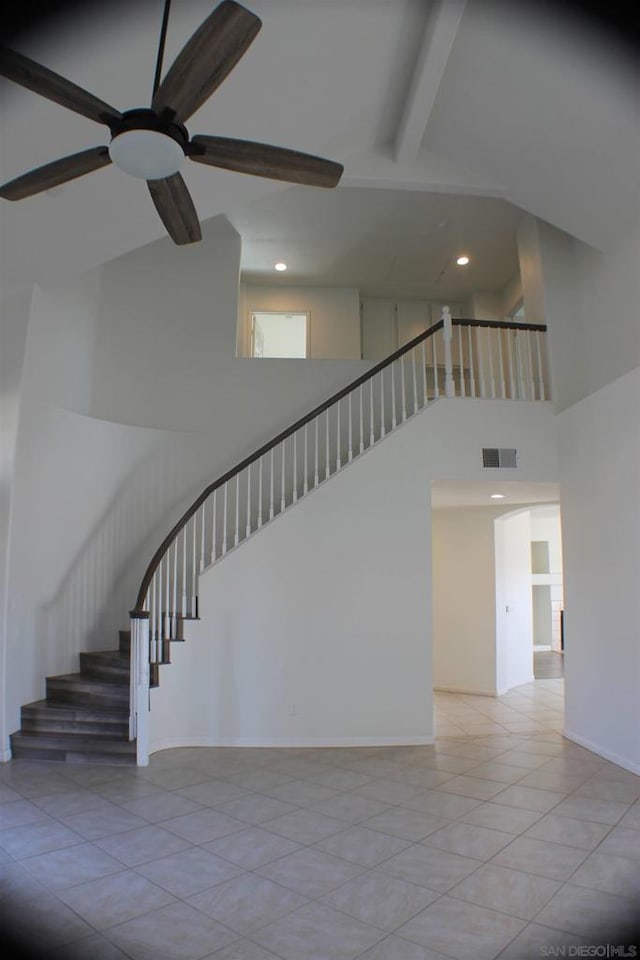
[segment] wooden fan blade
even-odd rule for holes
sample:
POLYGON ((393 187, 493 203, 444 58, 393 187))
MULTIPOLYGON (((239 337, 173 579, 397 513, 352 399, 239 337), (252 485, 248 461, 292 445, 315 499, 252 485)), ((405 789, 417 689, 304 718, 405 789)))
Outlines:
POLYGON ((181 245, 195 242, 201 240, 201 233, 199 221, 192 199, 184 181, 180 174, 175 174, 167 178, 147 181, 148 188, 157 211, 168 233, 175 243, 181 245))
POLYGON ((224 0, 203 23, 193 35, 179 54, 153 97, 152 108, 157 114, 162 115, 169 111, 172 119, 183 124, 208 98, 223 81, 246 51, 262 26, 260 19, 233 0, 224 0))
POLYGON ((201 135, 197 135, 192 138, 188 155, 196 162, 219 167, 247 174, 307 185, 331 188, 337 186, 344 169, 341 164, 311 155, 292 150, 261 143, 201 135))
POLYGON ((54 187, 112 163, 106 146, 99 146, 57 160, 33 170, 5 184, 0 187, 0 197, 13 201, 28 197, 54 187))
POLYGON ((94 121, 108 126, 112 123, 122 119, 121 113, 82 88, 45 67, 14 51, 2 47, 0 51, 0 75, 5 77, 36 93, 94 121))

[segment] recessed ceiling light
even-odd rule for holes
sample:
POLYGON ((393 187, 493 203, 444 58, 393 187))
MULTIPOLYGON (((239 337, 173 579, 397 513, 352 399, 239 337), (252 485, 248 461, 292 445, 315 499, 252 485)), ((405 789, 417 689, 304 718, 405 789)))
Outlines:
POLYGON ((467 265, 470 261, 468 256, 464 256, 457 257, 456 263, 461 266, 467 265))
POLYGON ((497 500, 502 499, 504 499, 505 494, 497 493, 493 493, 495 494, 490 495, 491 499, 497 500))
POLYGON ((276 271, 277 271, 281 272, 286 270, 287 268, 287 264, 283 262, 277 262, 274 266, 276 271))

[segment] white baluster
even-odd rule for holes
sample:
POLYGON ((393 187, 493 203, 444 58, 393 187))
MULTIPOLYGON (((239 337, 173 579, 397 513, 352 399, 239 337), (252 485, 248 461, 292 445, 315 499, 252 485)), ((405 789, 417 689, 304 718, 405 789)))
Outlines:
POLYGON ((173 636, 178 637, 178 540, 177 536, 173 543, 173 608, 172 612, 173 624, 173 636))
POLYGON ((269 510, 269 519, 272 520, 274 516, 274 448, 272 447, 270 451, 270 487, 269 510))
POLYGON ((330 475, 330 455, 329 432, 329 408, 326 412, 325 449, 325 479, 328 479, 330 475))
POLYGON ((489 361, 489 373, 491 397, 495 399, 496 395, 495 384, 493 359, 492 336, 492 327, 487 327, 487 341, 489 361))
POLYGON ((363 408, 363 384, 360 384, 358 389, 359 391, 359 453, 361 454, 364 449, 364 431, 363 408))
POLYGON ((306 495, 308 491, 308 443, 307 422, 304 425, 304 470, 303 491, 303 495, 306 495))
POLYGON ((452 338, 452 321, 449 307, 445 306, 443 309, 443 336, 444 354, 445 376, 445 397, 450 398, 455 397, 455 389, 453 377, 452 352, 451 348, 452 338))
POLYGON ((468 336, 469 359, 470 379, 470 394, 472 398, 476 398, 476 390, 474 368, 474 362, 473 343, 472 330, 471 326, 467 326, 468 336))
POLYGON ((422 340, 420 345, 421 349, 421 363, 422 373, 423 395, 422 401, 423 403, 423 407, 427 405, 428 400, 427 377, 426 345, 425 340, 422 340))
POLYGON ((339 399, 336 404, 337 408, 336 425, 337 436, 336 439, 336 473, 341 467, 341 400, 339 399))
POLYGON ((228 481, 224 483, 223 494, 223 529, 222 552, 222 556, 226 555, 227 549, 227 538, 228 516, 228 481))
POLYGON ((407 413, 406 408, 406 391, 405 374, 406 354, 403 354, 400 359, 401 367, 401 414, 403 424, 406 420, 407 413))
POLYGON ((164 616, 165 618, 165 625, 164 634, 168 640, 173 636, 170 609, 170 547, 165 555, 164 562, 165 588, 165 598, 164 602, 165 610, 164 616))
POLYGON ((197 535, 196 514, 194 514, 192 520, 192 556, 191 579, 191 615, 195 617, 196 615, 196 574, 197 540, 197 535))
POLYGON ((373 388, 373 378, 370 378, 369 383, 370 405, 370 441, 369 445, 371 446, 375 443, 374 432, 374 411, 373 388))
POLYGON ((217 551, 216 529, 217 521, 217 488, 213 493, 213 506, 212 513, 213 511, 212 524, 212 539, 211 560, 211 564, 216 563, 217 551))
POLYGON ((352 394, 351 391, 348 395, 348 461, 351 462, 353 458, 352 425, 352 394))
POLYGON ((498 357, 500 376, 500 395, 502 399, 506 399, 506 388, 504 372, 503 343, 503 336, 502 329, 498 329, 498 357))
POLYGON ((484 399, 486 395, 484 373, 484 352, 482 349, 482 337, 481 328, 477 327, 475 329, 475 336, 477 349, 480 389, 480 397, 484 399))
POLYGON ((397 425, 396 412, 395 378, 395 361, 391 365, 391 383, 392 417, 391 421, 392 429, 395 429, 397 425))
POLYGON ((528 385, 528 389, 530 393, 530 398, 535 401, 535 384, 533 370, 532 347, 532 336, 530 331, 526 331, 525 335, 526 345, 528 378, 529 380, 528 385))
POLYGON ((263 459, 262 455, 259 459, 259 478, 258 515, 258 529, 262 528, 263 522, 263 459))
POLYGON ((516 392, 514 366, 515 332, 509 330, 507 334, 507 349, 509 365, 509 374, 510 396, 511 399, 516 399, 516 392))
POLYGON ((522 339, 519 335, 520 331, 516 330, 514 339, 515 341, 515 352, 517 371, 519 394, 519 399, 525 399, 525 391, 522 352, 522 339))
POLYGON ((536 348, 537 356, 538 388, 539 386, 539 400, 546 400, 544 381, 541 350, 540 339, 540 331, 535 331, 536 348))
POLYGON ((413 414, 417 413, 418 407, 417 379, 416 360, 416 352, 414 347, 411 351, 412 367, 413 402, 413 414))
POLYGON ((457 328, 458 336, 459 368, 459 379, 460 395, 463 399, 466 395, 466 388, 464 370, 463 344, 462 335, 462 328, 459 324, 457 328))
POLYGON ((298 498, 297 489, 297 430, 293 435, 293 490, 292 499, 293 503, 296 503, 298 498))
POLYGON ((286 437, 281 443, 281 491, 280 510, 282 513, 285 509, 286 503, 285 478, 286 474, 285 465, 285 455, 286 437))
POLYGON ((385 413, 384 390, 384 367, 380 372, 380 406, 381 422, 380 437, 384 438, 386 432, 385 425, 385 413))
POLYGON ((239 516, 240 494, 240 475, 236 473, 235 496, 235 516, 234 543, 234 547, 239 544, 239 516))
POLYGON ((201 540, 200 563, 199 572, 201 573, 205 565, 205 549, 206 527, 206 499, 201 506, 201 540))
POLYGON ((318 468, 319 460, 319 415, 317 415, 314 420, 315 429, 314 430, 314 488, 317 488, 319 481, 319 466, 318 468))
POLYGON ((186 524, 182 529, 182 592, 181 615, 184 617, 187 613, 187 547, 186 524))
POLYGON ((434 389, 434 397, 435 399, 439 398, 439 384, 437 360, 437 338, 438 330, 432 336, 432 357, 433 367, 434 389))
POLYGON ((251 534, 251 464, 249 464, 247 468, 247 512, 245 532, 245 537, 248 538, 251 534))

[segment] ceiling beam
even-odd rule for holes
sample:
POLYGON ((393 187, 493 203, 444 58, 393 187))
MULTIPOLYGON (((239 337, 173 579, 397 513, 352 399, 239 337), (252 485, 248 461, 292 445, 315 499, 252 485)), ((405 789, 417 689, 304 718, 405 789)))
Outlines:
POLYGON ((395 156, 397 160, 410 160, 417 156, 459 25, 464 11, 466 0, 436 0, 426 24, 423 40, 417 59, 408 96, 395 139, 395 156))

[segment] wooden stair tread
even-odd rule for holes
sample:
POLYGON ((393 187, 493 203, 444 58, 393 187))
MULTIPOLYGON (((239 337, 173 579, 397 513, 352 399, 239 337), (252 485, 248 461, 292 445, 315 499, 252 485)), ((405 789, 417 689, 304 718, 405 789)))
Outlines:
POLYGON ((29 714, 38 714, 51 713, 61 718, 68 719, 80 719, 89 721, 95 717, 101 721, 108 720, 111 716, 114 720, 119 720, 124 716, 128 718, 128 706, 125 711, 121 705, 98 705, 94 707, 78 704, 43 699, 22 706, 22 710, 29 714))

